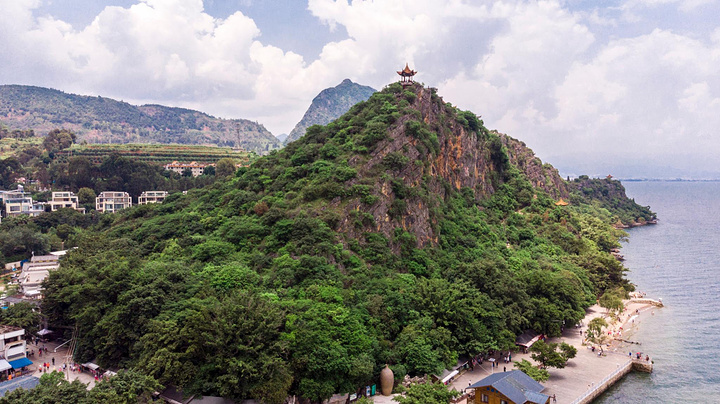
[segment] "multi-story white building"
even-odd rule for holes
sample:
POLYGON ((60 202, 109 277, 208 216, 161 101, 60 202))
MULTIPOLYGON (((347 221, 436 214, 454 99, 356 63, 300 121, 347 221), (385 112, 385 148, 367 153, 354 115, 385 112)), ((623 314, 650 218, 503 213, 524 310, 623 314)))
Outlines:
POLYGON ((32 256, 30 260, 23 263, 21 272, 18 278, 18 283, 25 298, 30 299, 42 299, 42 282, 46 279, 50 272, 59 269, 59 256, 50 254, 52 255, 32 256))
POLYGON ((96 199, 96 210, 100 212, 116 212, 122 209, 127 208, 132 206, 132 199, 127 192, 104 191, 96 199))
POLYGON ((52 211, 56 211, 60 208, 69 208, 74 209, 83 213, 85 212, 85 208, 79 207, 79 201, 77 196, 72 192, 52 192, 52 199, 49 203, 52 211))
POLYGON ((34 202, 31 197, 23 197, 19 198, 15 198, 5 199, 5 215, 6 217, 22 215, 37 216, 45 211, 45 204, 41 202, 34 202))
POLYGON ((0 202, 4 203, 8 199, 17 199, 24 198, 26 197, 26 193, 24 192, 24 188, 22 185, 18 185, 18 186, 17 190, 10 190, 6 191, 4 190, 0 190, 0 202))
POLYGON ((186 169, 190 169, 193 177, 199 176, 203 174, 205 167, 209 166, 209 164, 204 164, 198 163, 194 161, 189 163, 182 163, 176 161, 165 165, 164 168, 182 175, 186 169))
POLYGON ((0 355, 2 355, 2 360, 0 360, 0 370, 19 369, 32 363, 26 358, 26 351, 25 330, 19 327, 7 325, 0 325, 0 355))
POLYGON ((144 191, 138 198, 138 205, 142 205, 150 203, 159 203, 163 202, 168 195, 168 191, 144 191))

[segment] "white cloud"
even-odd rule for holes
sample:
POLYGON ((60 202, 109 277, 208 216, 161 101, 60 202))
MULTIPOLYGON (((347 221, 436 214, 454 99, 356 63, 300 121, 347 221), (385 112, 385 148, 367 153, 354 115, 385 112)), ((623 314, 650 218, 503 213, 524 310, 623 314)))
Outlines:
POLYGON ((629 0, 626 4, 626 8, 655 7, 669 5, 676 5, 679 10, 686 12, 692 11, 700 7, 714 2, 716 0, 629 0))
POLYGON ((712 132, 720 125, 720 80, 715 72, 720 58, 720 27, 705 17, 706 0, 630 0, 615 8, 598 3, 589 9, 570 9, 575 2, 504 0, 491 1, 437 0, 308 0, 307 10, 330 27, 347 31, 347 38, 325 44, 318 57, 311 59, 266 43, 256 22, 240 11, 218 20, 205 12, 202 0, 143 0, 129 7, 105 7, 88 26, 76 27, 54 17, 37 13, 40 0, 0 0, 0 77, 3 82, 49 86, 72 92, 103 95, 135 102, 155 102, 194 108, 224 117, 241 117, 260 121, 275 133, 290 131, 317 92, 346 78, 379 88, 396 79, 395 72, 407 62, 419 72, 417 79, 438 88, 446 100, 480 114, 488 125, 526 141, 544 159, 567 166, 579 161, 598 161, 597 167, 620 162, 636 153, 655 155, 658 165, 670 161, 679 166, 692 164, 675 157, 679 148, 707 156, 720 152, 712 132), (681 10, 702 28, 695 31, 687 24, 676 30, 656 25, 652 16, 665 9, 681 10))

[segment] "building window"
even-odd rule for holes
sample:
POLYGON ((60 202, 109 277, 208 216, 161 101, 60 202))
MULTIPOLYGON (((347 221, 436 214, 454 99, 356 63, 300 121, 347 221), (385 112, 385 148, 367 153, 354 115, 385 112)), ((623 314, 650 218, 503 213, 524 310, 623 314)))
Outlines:
POLYGON ((490 402, 489 401, 489 396, 485 394, 481 394, 481 402, 486 403, 490 402))
POLYGON ((501 400, 501 404, 507 404, 509 403, 505 400, 501 400))

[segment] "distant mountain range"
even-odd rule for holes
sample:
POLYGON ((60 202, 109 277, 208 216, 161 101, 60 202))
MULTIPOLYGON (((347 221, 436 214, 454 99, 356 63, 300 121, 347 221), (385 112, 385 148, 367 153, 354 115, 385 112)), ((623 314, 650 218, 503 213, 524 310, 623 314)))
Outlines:
POLYGON ((307 128, 313 125, 325 125, 345 114, 351 107, 359 102, 368 100, 376 90, 368 86, 364 86, 353 82, 349 79, 345 79, 338 86, 326 89, 320 92, 313 100, 310 106, 302 118, 290 133, 284 143, 287 144, 298 139, 304 135, 307 128))
POLYGON ((201 144, 239 147, 262 154, 282 147, 281 142, 259 123, 243 119, 220 119, 198 111, 157 105, 136 106, 109 98, 75 95, 52 89, 31 86, 13 85, 0 85, 0 123, 11 129, 31 129, 41 135, 53 129, 64 128, 74 131, 80 141, 84 140, 90 143, 162 143, 201 144))

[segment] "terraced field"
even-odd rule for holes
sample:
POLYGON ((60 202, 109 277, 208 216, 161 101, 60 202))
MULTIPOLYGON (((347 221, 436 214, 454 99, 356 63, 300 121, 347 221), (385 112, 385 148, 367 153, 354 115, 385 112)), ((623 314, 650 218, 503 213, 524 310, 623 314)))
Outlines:
POLYGON ((183 162, 214 163, 223 158, 232 158, 241 163, 248 164, 256 158, 256 154, 243 151, 236 151, 230 148, 224 147, 200 146, 165 144, 88 144, 84 145, 74 145, 69 149, 56 154, 57 159, 62 161, 72 156, 86 157, 94 163, 100 164, 104 157, 113 154, 129 157, 141 161, 162 165, 176 161, 183 162))

